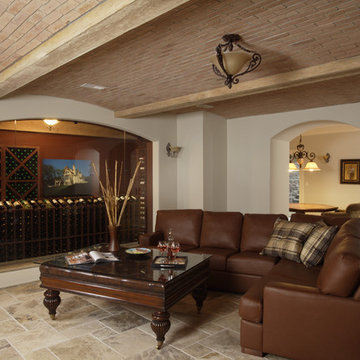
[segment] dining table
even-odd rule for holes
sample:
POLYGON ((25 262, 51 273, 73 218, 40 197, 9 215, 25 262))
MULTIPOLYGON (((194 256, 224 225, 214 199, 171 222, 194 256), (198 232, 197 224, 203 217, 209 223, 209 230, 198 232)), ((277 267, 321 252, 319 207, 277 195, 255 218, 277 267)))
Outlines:
POLYGON ((337 206, 322 204, 310 203, 290 203, 289 206, 289 211, 297 213, 318 212, 336 211, 338 208, 337 206))

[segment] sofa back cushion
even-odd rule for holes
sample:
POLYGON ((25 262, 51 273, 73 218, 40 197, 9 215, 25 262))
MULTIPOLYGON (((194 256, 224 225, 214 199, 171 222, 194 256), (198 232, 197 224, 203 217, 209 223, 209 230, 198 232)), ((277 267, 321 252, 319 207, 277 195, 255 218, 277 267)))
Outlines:
POLYGON ((334 238, 335 246, 324 260, 324 264, 321 270, 316 284, 322 293, 345 297, 353 295, 359 286, 360 282, 360 218, 353 218, 343 225, 334 238))
POLYGON ((166 239, 170 227, 172 229, 172 233, 176 241, 180 242, 180 244, 186 245, 190 245, 195 247, 199 246, 200 237, 203 211, 196 209, 189 209, 185 210, 160 210, 157 212, 157 216, 155 228, 155 231, 160 231, 164 233, 164 238, 166 239))
POLYGON ((203 222, 200 241, 200 247, 209 247, 238 250, 239 249, 243 215, 239 212, 212 212, 206 211, 203 215, 203 222))
POLYGON ((241 251, 251 251, 260 252, 267 244, 270 238, 270 236, 273 230, 274 224, 277 218, 287 220, 286 216, 282 214, 245 214, 243 221, 242 231, 240 247, 241 251))
POLYGON ((331 226, 336 226, 340 227, 346 222, 350 219, 350 217, 344 216, 323 216, 306 214, 298 213, 294 213, 291 217, 291 222, 307 222, 309 223, 318 222, 322 220, 324 221, 326 225, 331 226))

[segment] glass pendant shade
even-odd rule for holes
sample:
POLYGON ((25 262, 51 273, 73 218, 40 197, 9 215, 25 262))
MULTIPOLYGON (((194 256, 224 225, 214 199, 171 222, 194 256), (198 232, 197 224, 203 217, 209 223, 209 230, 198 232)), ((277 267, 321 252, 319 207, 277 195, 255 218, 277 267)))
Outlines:
MULTIPOLYGON (((234 75, 240 72, 243 67, 250 61, 251 57, 251 55, 247 53, 243 52, 222 52, 223 65, 228 74, 233 75, 234 75)), ((216 54, 211 57, 211 61, 221 73, 225 75, 218 61, 217 55, 216 54)))
POLYGON ((309 171, 311 172, 316 171, 320 171, 320 169, 316 163, 317 162, 311 161, 309 161, 306 165, 304 169, 304 171, 309 171))
POLYGON ((289 164, 289 168, 288 171, 291 172, 299 171, 299 169, 294 163, 290 162, 289 164))

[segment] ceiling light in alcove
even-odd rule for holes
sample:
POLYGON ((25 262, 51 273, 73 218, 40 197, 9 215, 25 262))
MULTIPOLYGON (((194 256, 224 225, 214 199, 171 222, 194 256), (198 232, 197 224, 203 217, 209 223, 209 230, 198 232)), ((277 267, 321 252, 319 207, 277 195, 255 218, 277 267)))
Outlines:
POLYGON ((58 124, 59 120, 57 119, 51 118, 53 119, 47 118, 49 119, 43 119, 44 123, 48 126, 49 131, 51 131, 53 126, 57 124, 58 124))
POLYGON ((59 121, 56 119, 44 119, 43 121, 49 126, 53 126, 57 124, 59 121))
POLYGON ((89 83, 85 83, 81 85, 80 86, 80 87, 92 89, 97 90, 103 90, 107 87, 103 86, 89 83))

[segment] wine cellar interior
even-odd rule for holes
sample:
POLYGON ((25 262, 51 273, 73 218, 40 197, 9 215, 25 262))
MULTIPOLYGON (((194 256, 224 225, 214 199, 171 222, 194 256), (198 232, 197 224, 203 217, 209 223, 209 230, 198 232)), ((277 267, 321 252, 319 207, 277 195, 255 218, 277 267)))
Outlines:
POLYGON ((152 218, 151 192, 152 166, 152 144, 143 138, 115 129, 74 121, 61 121, 53 126, 48 126, 41 120, 14 120, 0 123, 0 190, 1 194, 0 209, 0 262, 4 262, 67 252, 108 241, 108 225, 105 206, 98 180, 94 173, 93 166, 97 169, 101 182, 105 184, 106 178, 105 164, 107 163, 109 178, 113 180, 115 161, 123 165, 123 173, 120 188, 120 207, 126 193, 129 181, 139 160, 141 164, 121 222, 119 234, 119 243, 137 242, 137 236, 151 228, 152 218))

